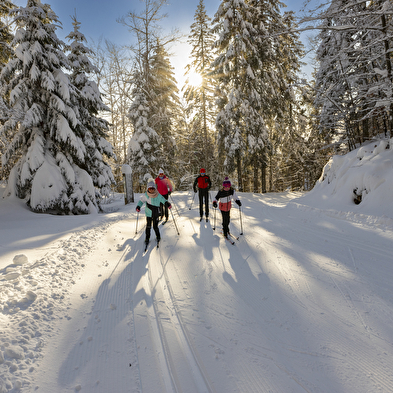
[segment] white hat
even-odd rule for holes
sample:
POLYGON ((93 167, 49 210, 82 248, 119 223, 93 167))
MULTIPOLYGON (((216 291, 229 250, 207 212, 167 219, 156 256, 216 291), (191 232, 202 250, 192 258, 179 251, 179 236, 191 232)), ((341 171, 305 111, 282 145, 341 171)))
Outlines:
POLYGON ((147 188, 152 188, 156 189, 156 185, 154 181, 153 180, 149 180, 147 184, 147 188))
POLYGON ((159 174, 162 174, 160 173, 164 174, 164 171, 161 167, 159 170, 159 174))

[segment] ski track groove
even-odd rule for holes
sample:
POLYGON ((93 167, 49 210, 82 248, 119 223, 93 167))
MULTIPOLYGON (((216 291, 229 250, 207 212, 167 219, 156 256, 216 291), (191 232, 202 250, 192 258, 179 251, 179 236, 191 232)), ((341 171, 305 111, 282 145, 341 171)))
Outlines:
POLYGON ((196 387, 195 392, 202 393, 214 393, 215 391, 209 384, 206 373, 188 336, 187 331, 177 306, 175 298, 165 267, 161 253, 165 243, 161 240, 159 249, 155 248, 144 257, 148 259, 148 284, 152 298, 152 306, 155 316, 151 315, 151 319, 156 321, 157 327, 155 327, 156 345, 158 345, 160 355, 160 363, 163 369, 165 384, 168 392, 172 391, 177 393, 184 392, 192 392, 192 385, 190 380, 190 390, 182 389, 182 380, 183 376, 178 375, 177 368, 187 368, 183 365, 175 364, 173 359, 171 347, 168 343, 168 339, 167 335, 169 331, 165 329, 164 322, 170 322, 175 331, 176 336, 179 341, 181 349, 191 371, 190 376, 193 380, 196 387), (150 257, 154 252, 158 254, 158 260, 156 264, 153 263, 150 257), (159 292, 161 292, 163 299, 156 298, 159 292), (158 273, 158 277, 153 277, 153 271, 158 273), (164 306, 167 311, 165 314, 161 311, 164 306), (159 284, 161 291, 157 289, 159 284), (160 343, 157 342, 158 336, 160 343))
POLYGON ((206 376, 206 372, 203 368, 196 351, 192 344, 186 327, 183 321, 176 302, 174 293, 167 274, 161 253, 161 247, 159 250, 159 263, 161 264, 167 292, 163 287, 163 292, 165 296, 165 301, 167 306, 173 313, 171 318, 181 343, 182 349, 185 353, 194 377, 199 392, 211 393, 215 391, 210 385, 206 376))

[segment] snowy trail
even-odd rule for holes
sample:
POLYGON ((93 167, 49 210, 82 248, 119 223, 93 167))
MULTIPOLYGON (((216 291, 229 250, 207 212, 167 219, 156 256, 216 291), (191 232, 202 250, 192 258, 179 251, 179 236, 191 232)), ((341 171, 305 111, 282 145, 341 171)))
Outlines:
MULTIPOLYGON (((148 252, 143 256, 144 224, 140 217, 138 234, 135 234, 136 216, 132 205, 84 227, 73 223, 75 230, 65 238, 47 243, 40 241, 40 250, 34 250, 34 257, 42 256, 20 266, 11 265, 1 271, 0 289, 6 306, 0 314, 2 322, 9 320, 6 332, 0 335, 1 348, 13 348, 0 366, 15 370, 1 376, 18 379, 23 392, 71 392, 194 393, 249 392, 340 393, 393 392, 393 302, 391 257, 392 229, 352 220, 290 202, 294 194, 265 195, 242 194, 244 235, 233 246, 222 238, 220 214, 216 212, 216 230, 212 231, 214 210, 209 223, 198 221, 195 209, 190 212, 186 193, 174 193, 175 215, 180 233, 179 237, 172 221, 160 227, 162 239, 159 250, 154 247, 154 234, 148 252), (6 345, 5 337, 13 326, 15 340, 6 345)), ((240 232, 239 211, 234 208, 231 213, 231 231, 236 235, 240 232)))

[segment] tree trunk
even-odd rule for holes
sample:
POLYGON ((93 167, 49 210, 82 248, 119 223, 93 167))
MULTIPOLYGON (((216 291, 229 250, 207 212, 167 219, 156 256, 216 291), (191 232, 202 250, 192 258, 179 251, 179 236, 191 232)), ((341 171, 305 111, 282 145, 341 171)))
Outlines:
POLYGON ((254 176, 253 185, 253 191, 254 193, 258 193, 259 189, 259 177, 258 179, 259 171, 258 164, 256 158, 254 161, 253 168, 254 166, 253 171, 254 176))
POLYGON ((237 162, 237 166, 238 182, 238 189, 241 193, 243 190, 242 173, 242 165, 240 155, 240 153, 237 153, 237 157, 236 158, 237 162))
MULTIPOLYGON (((393 83, 392 76, 392 64, 391 60, 390 47, 388 39, 384 39, 385 53, 386 64, 387 76, 389 80, 393 83)), ((393 133, 393 103, 390 104, 389 123, 389 136, 391 137, 393 133)), ((384 34, 386 35, 386 19, 385 15, 381 15, 381 21, 384 34)))

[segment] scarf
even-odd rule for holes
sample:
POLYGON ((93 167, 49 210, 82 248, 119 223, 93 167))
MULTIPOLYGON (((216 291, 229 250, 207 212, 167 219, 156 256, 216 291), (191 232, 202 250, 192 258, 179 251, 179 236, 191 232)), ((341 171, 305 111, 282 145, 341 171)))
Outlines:
POLYGON ((156 188, 154 191, 155 192, 149 192, 148 189, 146 193, 148 197, 152 198, 156 198, 159 194, 156 188))

